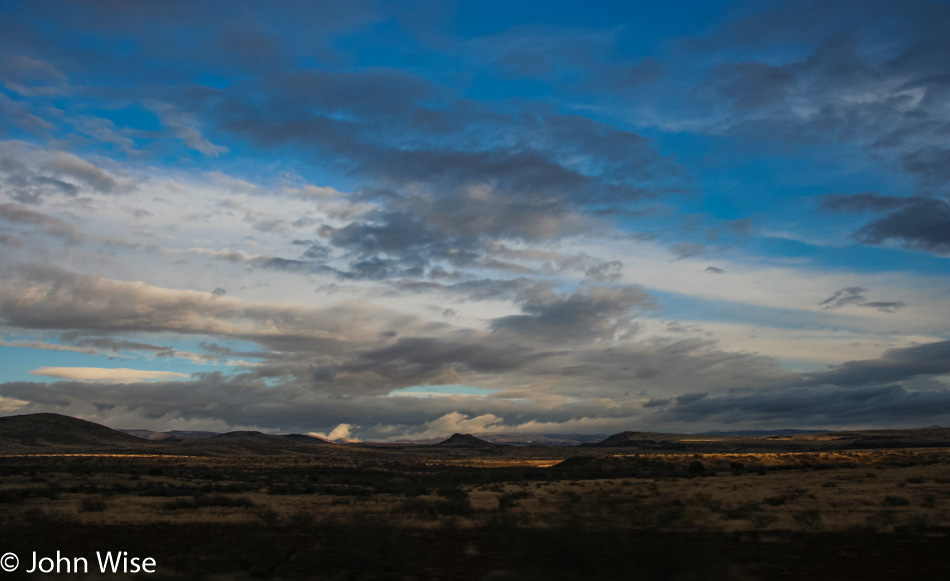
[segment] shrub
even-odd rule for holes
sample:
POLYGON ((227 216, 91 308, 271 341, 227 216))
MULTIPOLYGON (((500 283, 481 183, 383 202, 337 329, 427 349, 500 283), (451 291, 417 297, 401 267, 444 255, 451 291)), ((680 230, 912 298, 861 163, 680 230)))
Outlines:
POLYGON ((789 500, 789 496, 785 495, 786 496, 778 496, 768 497, 764 498, 762 502, 770 506, 780 506, 784 504, 789 500))
POLYGON ((103 499, 99 498, 88 497, 81 500, 79 508, 80 512, 102 512, 107 508, 107 504, 103 499))
POLYGON ((907 506, 911 504, 911 503, 907 498, 899 496, 885 496, 883 503, 884 506, 907 506))
POLYGON ((244 508, 254 507, 254 503, 249 499, 241 497, 234 497, 216 494, 205 496, 197 496, 192 499, 187 499, 183 498, 172 501, 165 504, 164 508, 171 510, 196 509, 206 507, 221 507, 244 508))
POLYGON ((817 510, 808 510, 794 513, 795 520, 801 525, 811 527, 817 527, 821 522, 821 513, 817 510))

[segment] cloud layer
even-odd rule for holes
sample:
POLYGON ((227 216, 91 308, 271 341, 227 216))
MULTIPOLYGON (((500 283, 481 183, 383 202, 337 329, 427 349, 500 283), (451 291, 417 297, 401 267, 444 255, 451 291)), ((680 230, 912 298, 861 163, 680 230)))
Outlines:
POLYGON ((12 3, 0 27, 0 413, 56 411, 126 428, 294 431, 339 439, 424 438, 471 431, 607 433, 627 429, 697 431, 721 428, 912 426, 950 423, 948 382, 950 213, 947 4, 936 2, 769 2, 641 9, 539 6, 530 18, 477 6, 403 7, 369 1, 327 5, 291 1, 266 10, 252 2, 12 3))

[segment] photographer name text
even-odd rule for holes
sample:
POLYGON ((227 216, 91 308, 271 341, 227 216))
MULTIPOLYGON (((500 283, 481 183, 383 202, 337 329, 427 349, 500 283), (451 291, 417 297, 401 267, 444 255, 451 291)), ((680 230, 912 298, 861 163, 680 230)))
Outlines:
MULTIPOLYGON (((75 556, 71 557, 65 556, 58 549, 54 555, 45 556, 33 551, 29 560, 21 570, 26 573, 89 574, 91 567, 97 567, 99 574, 118 574, 155 573, 157 565, 156 559, 149 557, 130 556, 127 551, 96 551, 94 559, 75 556)), ((4 557, 3 569, 8 573, 20 567, 19 559, 11 553, 7 553, 4 557)))

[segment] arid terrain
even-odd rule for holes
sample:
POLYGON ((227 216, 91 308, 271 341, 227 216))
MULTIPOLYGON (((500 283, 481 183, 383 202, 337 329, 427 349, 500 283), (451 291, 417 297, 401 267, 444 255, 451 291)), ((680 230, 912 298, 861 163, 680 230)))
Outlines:
MULTIPOLYGON (((21 567, 7 578, 58 578, 64 571, 26 573, 33 554, 92 558, 96 551, 120 551, 157 560, 156 572, 147 577, 165 579, 434 579, 453 580, 550 579, 950 579, 950 429, 826 433, 779 436, 716 437, 625 432, 596 445, 510 447, 459 434, 437 445, 332 444, 304 436, 272 436, 244 431, 200 439, 145 440, 69 417, 41 414, 0 419, 0 552, 18 554, 21 567)), ((72 578, 102 577, 92 566, 88 574, 69 572, 72 578)))

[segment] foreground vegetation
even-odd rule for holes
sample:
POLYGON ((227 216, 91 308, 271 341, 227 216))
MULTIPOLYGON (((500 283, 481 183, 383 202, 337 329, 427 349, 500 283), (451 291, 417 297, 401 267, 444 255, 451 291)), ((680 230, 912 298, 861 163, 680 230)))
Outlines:
POLYGON ((491 469, 479 457, 378 456, 357 466, 345 458, 266 457, 16 456, 0 457, 0 548, 23 555, 38 553, 91 554, 98 550, 122 550, 158 560, 158 578, 393 579, 797 579, 805 575, 817 579, 936 578, 950 572, 944 556, 950 528, 950 450, 922 449, 801 454, 605 454, 576 458, 541 469, 539 460, 496 460, 491 469))

